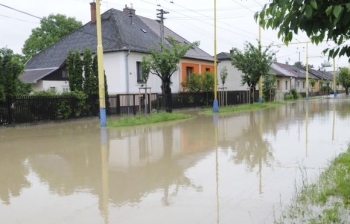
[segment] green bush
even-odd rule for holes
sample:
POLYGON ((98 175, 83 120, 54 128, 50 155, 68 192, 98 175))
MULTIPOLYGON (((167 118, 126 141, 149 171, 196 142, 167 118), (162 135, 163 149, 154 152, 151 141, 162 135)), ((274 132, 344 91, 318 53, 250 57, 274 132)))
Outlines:
POLYGON ((289 100, 293 99, 293 95, 289 94, 285 94, 284 99, 285 100, 289 100))

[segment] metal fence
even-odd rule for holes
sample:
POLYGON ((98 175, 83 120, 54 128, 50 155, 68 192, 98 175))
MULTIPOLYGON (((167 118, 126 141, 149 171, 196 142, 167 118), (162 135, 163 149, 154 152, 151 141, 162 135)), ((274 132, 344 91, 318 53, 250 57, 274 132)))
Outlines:
MULTIPOLYGON (((6 102, 0 103, 0 126, 24 123, 34 123, 46 121, 53 121, 86 117, 99 116, 99 101, 98 96, 91 96, 86 99, 81 99, 71 96, 19 96, 12 99, 8 99, 6 102)), ((106 107, 107 115, 119 115, 117 116, 142 114, 165 110, 165 97, 161 94, 154 93, 150 94, 124 94, 110 95, 106 100, 106 107)), ((213 105, 214 95, 211 91, 210 93, 176 93, 172 94, 172 108, 175 109, 201 107, 210 107, 213 105)), ((227 91, 224 96, 225 104, 220 106, 248 103, 249 95, 247 91, 227 91)), ((255 101, 258 99, 257 94, 255 94, 255 101)), ((218 98, 222 94, 218 91, 218 98)), ((218 101, 223 100, 219 98, 218 101)))

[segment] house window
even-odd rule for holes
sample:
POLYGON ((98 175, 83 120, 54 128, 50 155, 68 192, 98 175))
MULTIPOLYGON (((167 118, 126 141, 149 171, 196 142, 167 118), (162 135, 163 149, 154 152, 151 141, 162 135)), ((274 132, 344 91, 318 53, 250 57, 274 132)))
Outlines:
POLYGON ((63 92, 69 92, 69 87, 63 87, 63 92))
POLYGON ((193 67, 186 67, 186 78, 190 78, 190 76, 193 72, 193 67))
POLYGON ((300 84, 298 80, 296 85, 298 89, 300 86, 300 84))
POLYGON ((210 72, 210 68, 208 68, 204 69, 208 72, 210 72))
POLYGON ((305 81, 303 81, 303 90, 305 87, 305 81))
POLYGON ((68 78, 68 71, 65 69, 63 69, 62 72, 62 78, 68 78))
POLYGON ((49 90, 52 91, 56 91, 56 87, 49 87, 49 90))
POLYGON ((288 90, 288 81, 285 81, 285 89, 288 90))
POLYGON ((277 90, 280 90, 280 80, 277 80, 277 90))
POLYGON ((144 81, 142 77, 142 71, 141 62, 137 61, 136 63, 137 71, 137 82, 140 83, 144 83, 144 81))

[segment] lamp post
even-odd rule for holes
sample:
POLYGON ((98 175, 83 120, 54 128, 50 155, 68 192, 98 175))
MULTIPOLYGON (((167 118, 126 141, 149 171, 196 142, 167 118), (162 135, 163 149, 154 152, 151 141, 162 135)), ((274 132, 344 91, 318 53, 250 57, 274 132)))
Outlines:
POLYGON ((99 91, 99 95, 100 115, 100 126, 105 128, 106 124, 106 115, 105 98, 105 94, 104 73, 103 54, 102 37, 101 26, 100 5, 100 0, 96 0, 96 19, 97 39, 97 46, 98 66, 98 75, 99 91))
POLYGON ((334 98, 338 97, 337 96, 336 85, 336 78, 335 63, 335 58, 333 58, 333 84, 334 98))
POLYGON ((217 113, 219 110, 217 96, 217 63, 216 46, 216 0, 214 0, 214 97, 213 108, 213 112, 217 113))

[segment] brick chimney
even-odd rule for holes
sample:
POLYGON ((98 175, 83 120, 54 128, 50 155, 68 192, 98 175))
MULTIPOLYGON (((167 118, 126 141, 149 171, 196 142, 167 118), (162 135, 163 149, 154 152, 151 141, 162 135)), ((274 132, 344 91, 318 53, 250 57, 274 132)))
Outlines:
POLYGON ((90 3, 91 9, 90 7, 91 11, 90 9, 91 13, 91 23, 95 23, 96 21, 96 2, 92 2, 90 3))
POLYGON ((123 10, 123 12, 130 16, 131 16, 135 15, 135 11, 137 10, 133 9, 132 4, 130 9, 126 4, 125 7, 123 10))

